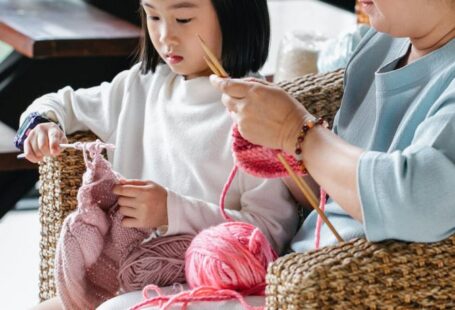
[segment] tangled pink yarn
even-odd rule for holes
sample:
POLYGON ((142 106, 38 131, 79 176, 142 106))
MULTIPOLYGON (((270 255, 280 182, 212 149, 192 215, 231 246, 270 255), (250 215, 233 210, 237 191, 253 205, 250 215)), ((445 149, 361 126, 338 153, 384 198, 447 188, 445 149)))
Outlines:
POLYGON ((178 235, 155 238, 135 248, 120 264, 118 278, 120 285, 124 291, 128 292, 142 289, 147 285, 153 283, 162 286, 168 286, 177 283, 185 283, 185 272, 184 274, 185 263, 184 259, 186 250, 190 244, 193 237, 192 235, 178 235))

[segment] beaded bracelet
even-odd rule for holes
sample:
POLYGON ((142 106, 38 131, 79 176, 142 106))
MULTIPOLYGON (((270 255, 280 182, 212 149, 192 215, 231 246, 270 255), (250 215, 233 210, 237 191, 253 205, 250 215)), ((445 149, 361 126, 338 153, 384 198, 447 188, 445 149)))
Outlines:
POLYGON ((304 175, 305 174, 307 173, 306 169, 303 164, 302 153, 302 145, 305 137, 309 130, 313 128, 317 125, 320 125, 324 127, 324 128, 328 128, 328 122, 323 119, 322 117, 319 117, 315 119, 311 119, 305 122, 298 134, 296 143, 295 148, 295 156, 297 160, 298 165, 301 167, 301 171, 304 175))

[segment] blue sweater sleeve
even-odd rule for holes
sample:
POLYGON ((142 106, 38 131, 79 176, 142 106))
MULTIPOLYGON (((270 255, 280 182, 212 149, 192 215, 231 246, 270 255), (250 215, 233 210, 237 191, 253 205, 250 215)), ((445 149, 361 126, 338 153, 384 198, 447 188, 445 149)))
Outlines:
POLYGON ((455 80, 438 100, 428 114, 425 120, 417 127, 411 144, 403 150, 386 153, 368 151, 363 154, 357 166, 358 186, 363 213, 363 220, 365 232, 368 239, 372 241, 379 241, 387 239, 397 239, 416 242, 430 242, 442 240, 455 232, 455 84, 455 80))

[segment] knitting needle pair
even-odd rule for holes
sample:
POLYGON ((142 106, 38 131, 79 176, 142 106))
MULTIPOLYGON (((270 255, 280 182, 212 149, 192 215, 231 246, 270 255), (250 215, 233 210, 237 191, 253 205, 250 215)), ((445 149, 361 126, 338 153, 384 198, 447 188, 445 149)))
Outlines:
MULTIPOLYGON (((338 241, 342 242, 343 240, 332 224, 318 205, 318 200, 312 191, 309 187, 304 180, 298 177, 284 157, 279 153, 278 158, 279 160, 285 168, 290 176, 304 195, 310 204, 312 208, 316 211, 323 221, 329 228, 335 236, 338 241)), ((200 35, 197 35, 201 45, 206 55, 204 59, 209 67, 216 76, 224 78, 230 77, 229 76, 220 63, 216 57, 210 50, 206 45, 200 35)))
MULTIPOLYGON (((62 148, 75 148, 75 144, 59 144, 59 147, 62 148)), ((18 159, 22 159, 26 157, 24 153, 22 153, 17 156, 18 159)))

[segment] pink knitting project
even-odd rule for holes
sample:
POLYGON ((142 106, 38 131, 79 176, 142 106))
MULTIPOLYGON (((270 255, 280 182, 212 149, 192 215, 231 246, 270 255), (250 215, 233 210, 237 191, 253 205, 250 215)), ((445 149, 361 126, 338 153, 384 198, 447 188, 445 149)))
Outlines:
MULTIPOLYGON (((238 130, 237 126, 235 123, 232 129, 233 138, 234 138, 232 147, 234 156, 236 160, 236 166, 240 167, 246 172, 254 176, 265 178, 276 178, 290 176, 277 157, 280 152, 297 175, 305 175, 302 171, 300 166, 294 156, 292 156, 280 150, 267 148, 259 145, 253 144, 243 138, 238 130)), ((318 215, 316 228, 315 231, 315 248, 318 249, 320 244, 320 237, 322 225, 322 218, 318 215)), ((324 213, 326 201, 326 192, 321 188, 320 195, 320 208, 324 213)))
POLYGON ((288 173, 281 163, 277 158, 277 155, 281 153, 285 158, 292 168, 297 174, 302 175, 301 168, 294 156, 288 154, 280 150, 267 148, 259 145, 253 144, 243 138, 238 130, 237 125, 234 125, 232 129, 233 142, 232 147, 233 153, 236 160, 236 165, 246 172, 254 176, 265 178, 276 178, 288 176, 288 173))
MULTIPOLYGON (((125 286, 135 289, 141 288, 147 284, 168 285, 178 282, 185 283, 183 270, 184 264, 184 254, 191 241, 190 237, 177 238, 178 240, 171 239, 167 243, 176 242, 180 244, 174 254, 174 264, 178 264, 174 277, 160 279, 161 275, 157 275, 158 282, 128 283, 122 287, 122 279, 118 278, 120 268, 128 268, 132 265, 131 256, 137 252, 157 252, 155 248, 163 248, 163 241, 159 239, 159 244, 154 240, 149 241, 150 246, 144 248, 143 240, 151 235, 152 230, 142 230, 130 228, 124 228, 121 224, 122 215, 117 210, 117 197, 112 192, 112 188, 118 181, 120 176, 112 170, 110 163, 104 159, 101 153, 103 148, 114 147, 97 141, 93 143, 78 143, 75 147, 83 150, 87 170, 83 176, 82 184, 78 193, 78 208, 65 219, 57 246, 55 264, 55 275, 58 295, 61 299, 66 309, 93 309, 103 302, 117 295, 120 290, 126 291, 125 286), (126 267, 121 266, 125 262, 126 267)), ((145 273, 151 270, 140 270, 151 266, 144 266, 140 265, 133 272, 145 273)), ((163 271, 155 264, 151 269, 163 271)), ((133 257, 140 258, 141 253, 133 257)))

